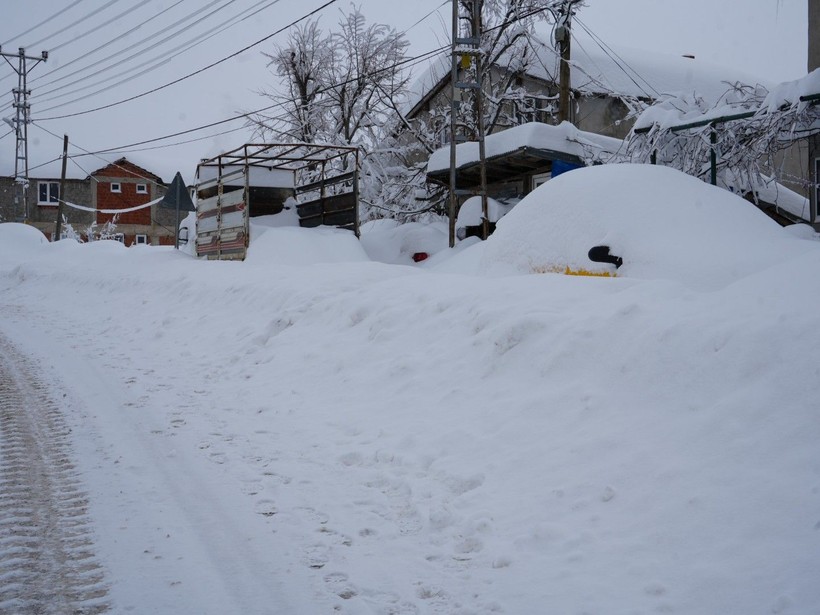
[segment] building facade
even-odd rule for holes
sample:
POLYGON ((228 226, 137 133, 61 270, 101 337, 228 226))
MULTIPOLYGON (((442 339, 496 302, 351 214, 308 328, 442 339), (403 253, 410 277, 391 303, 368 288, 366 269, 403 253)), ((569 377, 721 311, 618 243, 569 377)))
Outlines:
POLYGON ((175 212, 154 203, 148 207, 140 207, 162 198, 167 188, 160 177, 122 158, 95 171, 83 179, 65 179, 64 195, 60 195, 60 179, 51 177, 30 178, 25 197, 27 204, 22 203, 14 177, 0 177, 0 222, 24 222, 42 231, 50 240, 54 239, 59 203, 62 198, 63 236, 74 234, 85 242, 103 237, 119 240, 127 246, 144 244, 151 245, 173 245, 175 240, 175 212))

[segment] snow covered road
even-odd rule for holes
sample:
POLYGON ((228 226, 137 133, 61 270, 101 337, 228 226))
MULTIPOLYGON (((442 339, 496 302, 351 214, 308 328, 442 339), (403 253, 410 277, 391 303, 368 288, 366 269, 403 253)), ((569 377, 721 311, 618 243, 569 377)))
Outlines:
MULTIPOLYGON (((124 392, 120 391, 105 367, 86 361, 76 348, 59 350, 64 335, 44 336, 25 319, 12 317, 13 307, 2 305, 7 332, 39 355, 27 358, 5 338, 0 337, 3 360, 0 376, 2 405, 3 499, 3 544, 0 574, 11 581, 1 592, 0 613, 92 613, 104 611, 146 613, 284 613, 300 611, 288 605, 266 549, 275 550, 275 545, 259 538, 273 535, 252 517, 266 518, 236 505, 244 500, 228 479, 211 474, 211 463, 195 469, 184 454, 178 454, 173 438, 186 424, 178 408, 165 424, 156 423, 149 412, 141 413, 152 394, 162 395, 163 385, 142 389, 137 377, 123 376, 124 392), (105 581, 92 549, 96 548, 108 576, 105 581), (52 360, 59 354, 74 355, 70 363, 52 360), (78 468, 70 460, 71 448, 77 448, 78 468), (86 495, 81 478, 91 486, 86 495), (6 528, 11 538, 5 549, 6 528), (127 412, 115 415, 115 407, 127 412), (216 478, 216 491, 209 481, 216 478)), ((128 364, 107 364, 117 375, 128 364)), ((199 446, 183 446, 197 455, 199 446)))
POLYGON ((73 463, 69 429, 63 419, 59 406, 50 395, 35 366, 0 333, 0 612, 22 614, 89 614, 105 612, 108 608, 105 576, 95 556, 93 538, 87 513, 88 497, 73 463))

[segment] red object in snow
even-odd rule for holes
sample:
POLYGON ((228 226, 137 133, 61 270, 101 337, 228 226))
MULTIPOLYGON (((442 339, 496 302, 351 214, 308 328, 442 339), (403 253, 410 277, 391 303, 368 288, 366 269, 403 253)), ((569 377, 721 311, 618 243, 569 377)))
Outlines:
POLYGON ((429 255, 425 252, 417 252, 413 254, 412 258, 414 262, 419 262, 423 261, 427 259, 429 255))

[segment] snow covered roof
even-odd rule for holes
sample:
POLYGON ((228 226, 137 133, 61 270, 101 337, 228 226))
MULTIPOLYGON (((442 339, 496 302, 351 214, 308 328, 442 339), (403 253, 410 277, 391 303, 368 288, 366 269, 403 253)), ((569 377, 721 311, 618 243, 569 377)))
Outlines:
MULTIPOLYGON (((485 138, 485 153, 487 159, 497 158, 518 150, 530 149, 548 152, 548 159, 568 159, 574 161, 583 161, 591 158, 605 160, 617 152, 624 146, 624 141, 580 130, 568 122, 564 122, 557 126, 542 123, 532 122, 489 135, 485 138)), ((457 169, 479 163, 479 147, 477 142, 467 142, 457 145, 456 150, 457 169)), ((450 147, 446 146, 435 151, 429 159, 427 171, 428 175, 442 172, 450 167, 450 147)))
POLYGON ((787 214, 787 217, 811 223, 810 203, 808 198, 788 188, 774 179, 763 177, 753 182, 750 187, 748 179, 725 170, 720 177, 720 185, 739 194, 743 194, 753 191, 756 199, 765 205, 774 205, 778 212, 787 214))
MULTIPOLYGON (((763 83, 756 77, 731 69, 693 58, 626 48, 609 49, 605 51, 594 42, 574 36, 571 66, 571 82, 573 89, 584 94, 611 94, 654 99, 661 95, 679 92, 695 92, 710 102, 716 102, 729 88, 728 83, 742 82, 753 85, 760 84, 769 87, 769 83, 763 83)), ((426 97, 445 82, 450 70, 450 56, 448 51, 435 58, 413 86, 404 109, 406 114, 412 114, 426 97)), ((549 82, 558 82, 558 54, 552 46, 536 38, 532 43, 537 57, 525 71, 531 77, 549 82)))

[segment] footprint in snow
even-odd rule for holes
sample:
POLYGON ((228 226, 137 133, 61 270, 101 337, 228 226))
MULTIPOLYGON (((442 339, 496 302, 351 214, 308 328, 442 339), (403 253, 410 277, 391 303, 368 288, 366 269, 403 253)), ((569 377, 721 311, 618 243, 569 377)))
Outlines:
POLYGON ((330 550, 326 545, 320 544, 316 544, 307 548, 304 557, 304 561, 307 566, 314 569, 321 569, 327 564, 330 558, 330 550))
POLYGON ((324 580, 329 590, 336 595, 345 600, 348 600, 356 596, 358 592, 355 587, 350 582, 347 574, 339 572, 340 573, 331 573, 325 576, 324 580))

